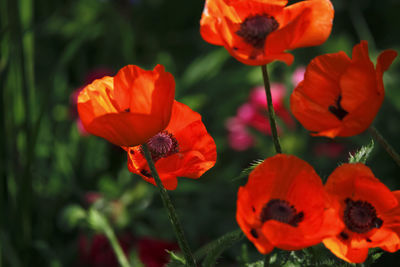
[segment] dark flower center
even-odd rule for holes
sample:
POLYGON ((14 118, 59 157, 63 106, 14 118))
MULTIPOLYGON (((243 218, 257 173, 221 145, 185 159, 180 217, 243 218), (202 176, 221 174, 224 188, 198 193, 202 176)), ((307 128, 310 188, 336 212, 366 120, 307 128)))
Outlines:
POLYGON ((248 17, 241 23, 240 28, 236 33, 236 34, 244 39, 244 41, 256 48, 259 49, 263 48, 265 43, 266 38, 270 33, 274 31, 279 27, 279 23, 275 19, 274 17, 264 14, 262 15, 257 15, 248 17))
POLYGON ((297 212, 293 205, 290 205, 290 203, 284 200, 278 199, 271 199, 268 203, 264 205, 260 215, 260 220, 263 222, 270 220, 274 220, 291 225, 292 226, 297 227, 300 222, 304 219, 304 213, 302 212, 297 213, 297 212))
POLYGON ((175 137, 170 133, 166 131, 162 131, 151 138, 147 141, 147 144, 152 157, 153 161, 156 161, 162 158, 169 156, 178 152, 179 152, 179 146, 177 141, 175 137))
POLYGON ((340 95, 339 95, 336 101, 336 105, 332 105, 328 108, 330 112, 336 116, 339 120, 343 120, 343 119, 348 113, 347 111, 342 108, 341 103, 342 96, 340 95))
POLYGON ((153 178, 152 177, 151 173, 147 170, 146 169, 142 169, 141 171, 140 169, 140 173, 145 176, 149 178, 153 178))
POLYGON ((345 199, 346 207, 344 211, 344 221, 348 229, 354 232, 359 233, 365 233, 375 228, 380 228, 384 222, 379 218, 377 216, 376 211, 374 207, 369 203, 365 201, 354 201, 349 198, 345 199))

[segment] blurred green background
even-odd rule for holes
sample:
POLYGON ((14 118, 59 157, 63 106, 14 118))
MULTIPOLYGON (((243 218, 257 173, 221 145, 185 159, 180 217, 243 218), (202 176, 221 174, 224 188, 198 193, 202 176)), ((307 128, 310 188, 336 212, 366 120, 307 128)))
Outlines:
MULTIPOLYGON (((261 68, 243 65, 235 60, 222 48, 207 44, 199 35, 199 22, 204 4, 204 0, 82 0, 78 1, 26 0, 0 0, 0 200, 0 266, 82 266, 79 242, 82 236, 92 236, 96 228, 86 219, 86 210, 92 201, 88 201, 88 197, 95 195, 97 208, 106 214, 118 235, 128 233, 135 239, 145 237, 173 241, 174 237, 170 225, 155 187, 127 171, 125 151, 97 137, 81 135, 76 122, 77 116, 73 93, 91 79, 103 75, 114 75, 122 66, 133 64, 150 70, 157 64, 163 64, 176 78, 176 99, 202 114, 204 123, 217 144, 218 163, 199 180, 180 179, 177 190, 170 192, 184 227, 191 246, 195 250, 213 239, 238 228, 235 218, 236 194, 239 186, 247 181, 242 171, 255 161, 273 155, 274 151, 271 138, 252 127, 248 127, 254 145, 239 152, 230 146, 225 120, 237 114, 237 109, 248 100, 251 90, 262 83, 261 68)), ((400 0, 332 0, 335 10, 335 17, 331 36, 323 46, 294 50, 295 61, 291 67, 277 62, 268 65, 272 82, 284 84, 286 89, 284 104, 288 109, 288 97, 293 89, 292 76, 297 67, 304 66, 317 55, 343 50, 350 55, 352 47, 361 40, 368 40, 373 61, 382 50, 390 48, 400 50, 399 24, 400 0)), ((330 139, 312 136, 299 124, 289 127, 280 121, 282 146, 285 153, 294 154, 309 162, 324 180, 342 162, 346 162, 349 153, 370 142, 371 137, 367 131, 357 137, 330 139)), ((394 147, 400 150, 400 89, 400 60, 397 59, 384 77, 386 98, 374 124, 394 147)), ((393 190, 400 190, 399 168, 377 143, 367 163, 376 175, 393 190)), ((238 266, 246 246, 251 262, 262 258, 251 244, 244 239, 225 253, 219 261, 219 266, 238 266)), ((399 253, 391 254, 386 253, 376 262, 376 266, 395 266, 400 259, 399 253)), ((131 254, 131 260, 140 266, 135 246, 131 254)))

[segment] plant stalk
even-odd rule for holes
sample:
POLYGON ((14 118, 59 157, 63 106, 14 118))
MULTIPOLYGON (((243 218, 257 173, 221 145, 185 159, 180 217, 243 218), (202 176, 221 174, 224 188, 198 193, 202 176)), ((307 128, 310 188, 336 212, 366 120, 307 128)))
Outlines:
POLYGON ((375 127, 371 126, 370 125, 369 131, 373 137, 386 151, 392 158, 397 164, 400 168, 400 156, 394 149, 379 132, 375 127))
POLYGON ((277 131, 276 121, 276 117, 275 112, 273 107, 271 91, 269 78, 267 70, 267 65, 262 65, 261 67, 266 94, 268 107, 268 112, 270 124, 272 135, 273 140, 276 152, 277 153, 282 153, 282 149, 281 148, 277 131))
POLYGON ((92 223, 95 223, 96 227, 102 231, 105 235, 110 243, 113 250, 121 267, 131 267, 127 258, 117 239, 113 229, 109 223, 106 217, 99 211, 95 209, 91 209, 89 212, 89 219, 90 217, 92 223))
POLYGON ((116 237, 114 232, 111 227, 107 224, 108 227, 105 227, 104 232, 109 241, 110 242, 114 252, 117 257, 118 261, 121 266, 122 267, 131 267, 127 259, 125 254, 120 245, 116 237))
POLYGON ((195 267, 196 263, 187 241, 184 234, 183 229, 177 216, 176 211, 168 194, 167 191, 163 185, 156 169, 150 153, 147 144, 143 144, 142 147, 143 151, 153 177, 159 190, 164 206, 167 209, 169 218, 174 230, 179 245, 184 255, 186 262, 187 266, 195 267))

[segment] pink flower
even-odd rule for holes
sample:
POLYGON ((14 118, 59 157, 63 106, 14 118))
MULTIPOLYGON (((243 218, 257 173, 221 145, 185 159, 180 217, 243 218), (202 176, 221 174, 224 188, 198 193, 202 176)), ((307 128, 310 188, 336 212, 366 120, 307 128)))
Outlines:
POLYGON ((228 131, 238 131, 246 129, 246 125, 243 121, 243 120, 237 117, 231 117, 227 119, 225 123, 225 127, 226 127, 228 131))
POLYGON ((248 124, 258 112, 257 108, 251 103, 244 103, 244 104, 240 106, 237 110, 237 118, 239 119, 246 124, 248 124))
MULTIPOLYGON (((251 127, 264 134, 269 135, 271 134, 271 130, 267 112, 267 103, 265 90, 263 86, 253 88, 249 96, 249 101, 243 104, 238 108, 236 117, 228 119, 226 123, 226 127, 228 130, 228 141, 230 146, 235 150, 241 151, 249 148, 254 145, 254 137, 248 132, 248 127, 251 127)), ((291 115, 285 107, 284 104, 284 100, 286 93, 286 88, 283 84, 277 83, 271 83, 271 92, 274 109, 278 117, 289 127, 295 127, 295 122, 291 115)), ((280 129, 278 124, 278 134, 280 129)))
POLYGON ((235 131, 229 132, 228 137, 228 141, 231 148, 237 151, 243 151, 248 149, 254 145, 254 138, 249 133, 246 129, 242 131, 235 131))
POLYGON ((231 117, 233 118, 229 118, 226 122, 226 127, 228 130, 228 142, 230 147, 235 150, 239 151, 243 151, 253 146, 254 142, 254 139, 247 130, 246 125, 240 118, 236 117, 231 117))
MULTIPOLYGON (((287 91, 285 86, 283 84, 279 83, 271 83, 271 89, 272 103, 275 110, 276 111, 282 108, 283 108, 283 102, 287 91)), ((249 98, 249 102, 253 104, 255 107, 260 108, 267 108, 267 103, 265 90, 264 86, 258 86, 253 89, 250 94, 249 98)))
POLYGON ((292 82, 295 88, 304 78, 305 68, 304 66, 298 66, 294 72, 293 71, 292 78, 292 82))

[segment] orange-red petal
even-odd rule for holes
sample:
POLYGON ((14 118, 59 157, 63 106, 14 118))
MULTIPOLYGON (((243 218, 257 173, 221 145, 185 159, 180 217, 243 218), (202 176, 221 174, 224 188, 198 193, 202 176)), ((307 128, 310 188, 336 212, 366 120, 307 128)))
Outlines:
POLYGON ((225 47, 231 55, 244 64, 253 65, 261 65, 269 63, 276 60, 282 61, 289 65, 293 62, 293 55, 286 53, 286 50, 307 46, 313 46, 321 44, 327 39, 330 34, 334 12, 333 7, 329 0, 309 0, 286 6, 287 1, 235 0, 207 0, 205 6, 200 24, 200 31, 202 36, 206 41, 216 45, 220 45, 225 47), (243 21, 257 15, 273 17, 280 26, 265 36, 265 44, 262 50, 246 42, 238 33, 243 21))
MULTIPOLYGON (((399 216, 399 202, 400 194, 395 194, 376 178, 369 168, 358 162, 357 164, 344 164, 338 167, 329 177, 325 186, 327 192, 335 204, 333 205, 345 224, 345 226, 340 235, 329 237, 323 241, 326 247, 332 251, 337 256, 349 262, 358 263, 365 261, 369 248, 380 247, 385 250, 393 252, 399 249, 400 243, 400 239, 398 234, 395 230, 399 216), (370 224, 365 230, 359 230, 358 226, 363 224, 359 221, 363 217, 349 217, 348 205, 348 201, 362 203, 363 207, 370 207, 367 209, 372 209, 374 214, 370 214, 369 220, 373 219, 373 221, 363 221, 370 224), (358 220, 357 223, 352 220, 358 220)), ((367 227, 366 223, 363 227, 367 227)))
POLYGON ((360 249, 347 246, 337 238, 335 237, 330 237, 332 238, 327 238, 323 240, 323 244, 334 254, 339 258, 340 258, 348 262, 357 263, 361 263, 365 261, 368 255, 368 248, 362 248, 360 249))
POLYGON ((296 87, 291 96, 291 108, 294 115, 305 128, 313 132, 313 135, 325 136, 333 138, 337 136, 352 136, 360 133, 367 129, 374 119, 383 101, 384 95, 382 76, 384 69, 386 71, 397 54, 393 50, 384 51, 378 59, 378 63, 376 69, 369 58, 368 51, 368 45, 366 41, 363 41, 354 47, 353 52, 352 59, 350 59, 342 52, 319 56, 312 60, 307 68, 304 80, 296 87))
POLYGON ((79 95, 77 104, 80 117, 85 129, 90 133, 104 138, 114 144, 121 146, 135 146, 143 143, 151 137, 165 128, 168 124, 170 119, 175 90, 175 83, 171 73, 166 73, 163 66, 157 65, 153 71, 145 71, 136 66, 128 65, 120 70, 115 77, 105 77, 95 81, 83 89, 79 95))
MULTIPOLYGON (((161 180, 166 189, 173 190, 177 187, 177 177, 183 177, 197 179, 208 170, 213 167, 216 161, 216 147, 213 139, 208 133, 203 123, 202 123, 200 114, 192 110, 187 106, 179 102, 175 101, 172 110, 171 120, 165 130, 172 135, 177 141, 180 150, 176 153, 157 160, 155 165, 161 180)), ((155 185, 154 179, 143 174, 143 170, 149 173, 149 169, 139 146, 128 149, 128 167, 130 171, 139 175, 147 181, 155 185)))
POLYGON ((356 199, 359 199, 373 203, 378 212, 382 213, 392 209, 398 205, 398 202, 394 194, 381 182, 377 179, 369 168, 363 164, 358 163, 356 164, 343 164, 334 170, 334 171, 329 177, 325 185, 327 193, 339 200, 344 200, 349 197, 356 199))
POLYGON ((324 238, 328 236, 337 234, 344 226, 337 217, 336 212, 331 208, 325 192, 323 188, 321 180, 310 165, 296 157, 282 154, 277 155, 267 159, 255 168, 251 173, 247 184, 239 189, 238 196, 236 217, 239 224, 245 234, 255 245, 261 253, 268 253, 271 249, 271 245, 288 250, 305 248, 305 247, 317 244, 324 238), (297 213, 302 213, 305 217, 296 225, 279 221, 272 219, 265 221, 261 221, 261 214, 266 204, 272 200, 278 200, 286 202, 293 206, 297 213))

